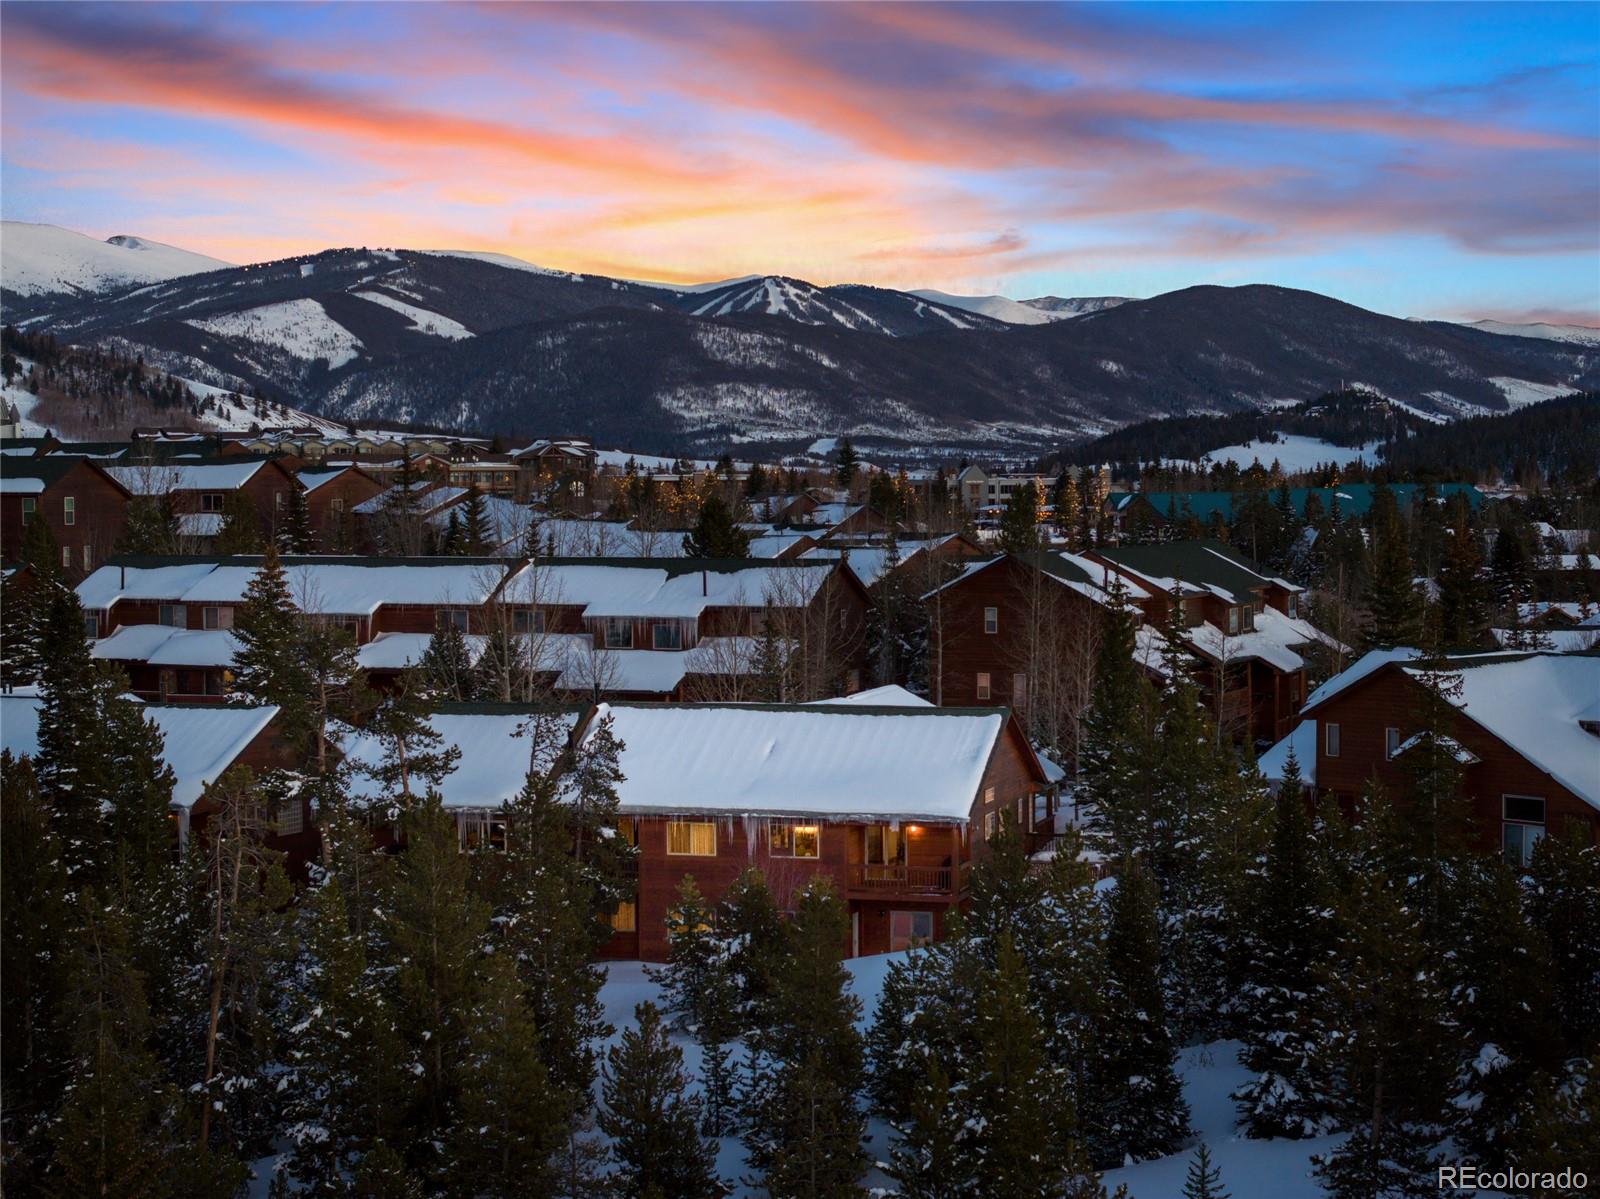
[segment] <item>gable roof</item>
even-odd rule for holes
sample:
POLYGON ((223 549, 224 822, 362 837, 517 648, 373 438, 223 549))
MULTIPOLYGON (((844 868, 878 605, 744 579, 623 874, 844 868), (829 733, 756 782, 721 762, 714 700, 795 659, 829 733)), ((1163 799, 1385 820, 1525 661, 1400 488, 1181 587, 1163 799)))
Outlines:
POLYGON ((122 465, 105 467, 107 472, 133 495, 161 495, 173 491, 221 491, 238 490, 269 465, 266 459, 241 459, 225 463, 181 464, 168 462, 132 466, 122 465))
POLYGON ((1098 551, 1105 559, 1131 570, 1165 590, 1172 590, 1177 581, 1222 593, 1237 605, 1253 601, 1253 591, 1274 584, 1275 580, 1265 575, 1246 559, 1218 541, 1206 539, 1194 541, 1176 541, 1156 544, 1109 547, 1098 551))
POLYGON ((541 559, 523 567, 506 583, 505 594, 512 602, 582 607, 584 618, 695 618, 708 607, 758 607, 770 601, 786 606, 809 603, 838 565, 772 560, 648 559, 541 559))
POLYGON ((65 456, 59 457, 25 458, 0 456, 0 494, 39 495, 77 469, 87 469, 106 479, 114 486, 125 493, 132 494, 107 468, 86 458, 65 456))
POLYGON ((609 715, 615 736, 622 742, 620 799, 623 812, 816 817, 839 819, 966 822, 990 759, 1009 721, 1005 709, 904 708, 837 705, 654 705, 615 703, 599 705, 590 726, 609 715))
MULTIPOLYGON (((176 705, 142 704, 141 711, 163 734, 162 758, 174 771, 172 806, 191 808, 277 716, 278 707, 241 707, 221 705, 176 705)), ((0 694, 0 746, 17 756, 38 754, 38 726, 41 701, 37 695, 0 694)))

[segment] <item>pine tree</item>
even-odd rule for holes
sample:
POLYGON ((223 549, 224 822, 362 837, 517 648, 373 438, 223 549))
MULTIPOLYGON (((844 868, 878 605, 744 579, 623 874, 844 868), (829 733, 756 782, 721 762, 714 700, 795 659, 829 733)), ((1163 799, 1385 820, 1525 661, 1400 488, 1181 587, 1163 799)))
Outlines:
POLYGON ((1328 948, 1332 933, 1325 915, 1332 898, 1301 785, 1299 764, 1291 749, 1276 802, 1272 840, 1263 869, 1254 880, 1258 895, 1240 1002, 1244 1041, 1238 1060, 1254 1076, 1233 1093, 1246 1135, 1261 1138, 1314 1136, 1328 1131, 1329 1096, 1315 1094, 1315 1059, 1326 1042, 1315 1016, 1316 970, 1328 948))
POLYGON ((740 1031, 749 1032, 755 1027, 760 1012, 772 990, 778 965, 785 953, 788 932, 771 891, 758 867, 749 867, 743 871, 726 890, 718 910, 717 926, 730 945, 729 963, 738 992, 741 1018, 740 1031))
POLYGON ((1222 1188, 1220 1168, 1213 1167, 1208 1146, 1202 1142, 1196 1149, 1187 1171, 1184 1188, 1182 1193, 1183 1199, 1231 1199, 1231 1192, 1222 1188))
POLYGON ((1173 1065, 1174 1048, 1167 1027, 1161 983, 1160 939, 1155 882, 1136 858, 1123 863, 1111 898, 1106 950, 1107 972, 1105 1013, 1102 1023, 1095 1103, 1084 1105, 1085 1142, 1096 1164, 1115 1165, 1127 1158, 1146 1159, 1171 1153, 1188 1133, 1188 1111, 1173 1065))
POLYGON ((899 1134, 892 1147, 886 1173, 898 1184, 897 1193, 904 1199, 965 1199, 976 1191, 971 1158, 967 1146, 972 1127, 965 1107, 960 1103, 939 1060, 930 1058, 910 1097, 907 1117, 896 1126, 899 1134))
POLYGON ((425 685, 415 669, 403 673, 372 715, 365 730, 384 748, 379 763, 364 768, 387 800, 378 802, 387 819, 394 819, 422 801, 423 795, 456 769, 461 755, 459 748, 444 745, 441 735, 429 724, 425 685))
POLYGON ((828 881, 821 875, 796 894, 794 918, 785 931, 788 953, 774 963, 771 991, 762 1000, 758 1026, 751 1035, 752 1077, 746 1100, 749 1125, 745 1138, 752 1166, 764 1173, 763 1185, 773 1196, 838 1196, 859 1194, 857 1182, 867 1163, 862 1141, 866 1127, 854 1101, 862 1082, 862 1044, 855 1027, 860 1002, 847 992, 847 974, 840 961, 847 931, 847 912, 828 881))
POLYGON ((284 554, 310 554, 316 551, 315 536, 311 522, 307 491, 304 486, 297 485, 290 487, 284 520, 276 531, 275 542, 284 554))
POLYGON ((470 1054, 461 1066, 460 1122, 457 1126, 455 1156, 473 1194, 513 1196, 549 1194, 555 1182, 555 1161, 571 1116, 569 1099, 552 1087, 539 1052, 540 1041, 512 961, 492 954, 482 961, 478 1000, 471 1014, 470 1054))
POLYGON ((1415 646, 1421 635, 1421 599, 1413 580, 1414 572, 1405 528, 1392 493, 1381 486, 1374 494, 1372 576, 1367 597, 1367 613, 1362 632, 1368 645, 1374 647, 1415 646))
POLYGON ((1528 872, 1531 883, 1528 900, 1531 919, 1549 945, 1554 968, 1556 1008, 1568 1053, 1578 1057, 1600 1043, 1600 851, 1579 821, 1572 821, 1567 827, 1556 829, 1537 845, 1528 872))
POLYGON ((850 487, 858 472, 859 464, 859 456, 848 437, 842 437, 837 450, 837 461, 835 477, 839 485, 846 488, 850 487))
POLYGON ((262 552, 263 540, 259 519, 255 506, 248 494, 241 490, 236 489, 227 493, 223 501, 221 524, 213 545, 214 552, 223 555, 248 555, 262 552))
POLYGON ((721 496, 714 493, 706 498, 701 507, 694 526, 682 539, 684 554, 689 557, 738 559, 750 557, 750 535, 739 525, 733 511, 721 496))
POLYGON ((1451 532, 1445 544, 1444 556, 1438 573, 1439 599, 1438 612, 1440 641, 1445 647, 1465 649, 1479 648, 1487 642, 1489 629, 1488 590, 1483 574, 1483 560, 1477 537, 1468 524, 1467 505, 1463 501, 1453 507, 1451 532))
POLYGON ((1006 501, 1000 518, 999 547, 1003 552, 1025 556, 1035 554, 1042 548, 1042 536, 1039 524, 1040 497, 1034 484, 1030 482, 1014 490, 1006 501))
POLYGON ((657 1007, 647 1002, 635 1007, 636 1029, 623 1029, 619 1043, 609 1049, 601 1080, 600 1128, 612 1139, 612 1152, 620 1167, 616 1177, 617 1193, 625 1199, 697 1199, 722 1195, 726 1190, 714 1175, 715 1146, 699 1136, 701 1100, 691 1093, 680 1050, 669 1041, 657 1007))
POLYGON ((493 549, 493 539, 484 496, 475 483, 470 483, 468 489, 468 494, 460 509, 460 553, 466 556, 481 556, 491 553, 493 549))
POLYGON ((178 552, 178 521, 171 494, 159 495, 136 495, 128 501, 126 522, 114 548, 120 553, 138 555, 170 555, 178 552))
POLYGON ((707 982, 722 952, 714 922, 714 914, 706 903, 692 875, 686 875, 679 883, 676 902, 667 912, 668 951, 666 967, 652 974, 661 985, 663 996, 676 1025, 694 1032, 705 1018, 707 982))
POLYGON ((1109 585, 1110 608, 1104 622, 1094 690, 1084 724, 1078 766, 1080 774, 1079 801, 1089 812, 1092 844, 1103 853, 1116 856, 1132 853, 1148 841, 1149 768, 1154 756, 1148 746, 1153 697, 1135 659, 1135 627, 1125 588, 1114 574, 1109 585))
POLYGON ((305 744, 309 723, 306 698, 311 690, 300 646, 301 617, 290 589, 288 577, 274 544, 268 544, 260 565, 245 589, 244 603, 237 609, 233 632, 240 645, 233 664, 233 693, 237 702, 255 705, 275 705, 280 709, 278 724, 284 736, 297 746, 305 744))
POLYGON ((471 699, 477 689, 477 675, 465 635, 455 623, 447 621, 437 627, 416 667, 423 687, 430 698, 440 701, 457 702, 471 699))

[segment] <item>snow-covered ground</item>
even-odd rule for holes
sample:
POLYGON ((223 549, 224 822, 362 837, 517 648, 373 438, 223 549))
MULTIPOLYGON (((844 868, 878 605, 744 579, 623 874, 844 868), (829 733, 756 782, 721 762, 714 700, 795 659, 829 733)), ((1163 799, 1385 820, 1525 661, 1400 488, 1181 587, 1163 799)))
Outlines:
POLYGON ((357 337, 331 317, 319 301, 307 297, 186 322, 192 326, 225 337, 240 337, 272 345, 301 360, 327 359, 330 368, 335 369, 357 358, 365 347, 357 337))
POLYGON ((398 299, 383 292, 372 290, 359 290, 352 293, 360 298, 398 312, 410 318, 416 331, 451 340, 458 340, 474 337, 473 332, 455 320, 398 299))
POLYGON ((1341 447, 1314 437, 1286 434, 1275 442, 1258 440, 1247 444, 1224 447, 1210 452, 1201 459, 1203 464, 1230 462, 1245 469, 1257 460, 1267 468, 1276 460, 1286 472, 1305 471, 1330 462, 1342 465, 1357 459, 1373 463, 1380 455, 1381 443, 1377 442, 1358 447, 1341 447))
POLYGON ((23 295, 63 292, 94 292, 137 283, 153 282, 226 268, 232 264, 183 249, 137 237, 121 236, 105 241, 52 225, 7 220, 0 223, 0 286, 23 295))
POLYGON ((1542 323, 1517 324, 1487 320, 1469 323, 1467 327, 1491 333, 1544 340, 1560 341, 1592 346, 1600 346, 1600 329, 1591 326, 1542 323))
POLYGON ((1568 385, 1539 383, 1505 377, 1492 377, 1489 381, 1499 389, 1513 408, 1537 403, 1573 393, 1577 389, 1568 385))

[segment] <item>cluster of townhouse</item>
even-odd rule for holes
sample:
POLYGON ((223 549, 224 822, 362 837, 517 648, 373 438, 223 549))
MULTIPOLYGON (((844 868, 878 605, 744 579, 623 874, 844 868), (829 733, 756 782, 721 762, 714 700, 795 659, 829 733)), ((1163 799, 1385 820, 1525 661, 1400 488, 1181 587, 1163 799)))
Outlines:
MULTIPOLYGON (((296 605, 306 614, 348 629, 363 667, 379 690, 419 662, 438 629, 457 628, 474 657, 496 642, 518 646, 535 691, 564 703, 559 713, 518 703, 444 705, 429 722, 462 759, 440 788, 466 845, 503 837, 502 805, 522 787, 532 723, 555 718, 578 741, 608 721, 623 745, 620 834, 639 848, 637 899, 616 912, 611 955, 661 958, 667 908, 682 877, 692 874, 714 901, 747 865, 762 867, 782 899, 818 871, 831 875, 850 906, 850 952, 872 954, 937 938, 966 897, 967 875, 1001 820, 1014 819, 1034 852, 1046 852, 1057 827, 1063 771, 1031 748, 1024 722, 1042 687, 1041 623, 1054 633, 1092 632, 1112 606, 1123 606, 1136 625, 1136 659, 1158 683, 1180 654, 1230 734, 1271 748, 1262 767, 1278 775, 1292 745, 1310 787, 1347 804, 1374 775, 1400 787, 1417 726, 1417 665, 1404 653, 1361 658, 1306 620, 1303 591, 1214 541, 1101 546, 1078 553, 996 554, 963 534, 927 537, 837 493, 817 490, 758 501, 749 560, 685 558, 679 538, 617 522, 533 514, 538 554, 527 557, 525 525, 484 557, 291 556, 283 559, 296 605), (876 593, 896 577, 927 611, 929 698, 873 682, 865 631, 876 593), (753 680, 773 646, 814 658, 813 703, 754 702, 753 680)), ((209 788, 234 763, 262 769, 291 762, 272 709, 230 705, 236 617, 260 559, 194 554, 165 558, 109 557, 79 540, 140 489, 144 467, 75 455, 22 454, 0 457, 6 547, 35 513, 50 521, 76 578, 94 657, 117 664, 164 734, 175 777, 174 822, 180 839, 202 833, 213 808, 209 788)), ((1600 656, 1526 652, 1462 658, 1459 743, 1485 846, 1522 861, 1545 829, 1600 816, 1600 656)), ((396 485, 363 466, 236 457, 234 462, 172 462, 196 500, 185 516, 220 511, 209 490, 232 480, 270 517, 289 487, 303 486, 316 521, 358 520, 396 485)), ((0 735, 13 754, 35 752, 38 697, 23 690, 0 698, 0 735)), ((316 815, 297 799, 277 814, 273 842, 299 864, 316 856, 316 815)), ((438 475, 420 485, 413 509, 428 522, 448 514, 467 489, 438 475)), ((1584 630, 1594 616, 1579 606, 1546 605, 1526 617, 1554 632, 1584 630)), ((382 756, 374 740, 351 728, 329 747, 359 767, 382 756)), ((583 457, 574 445, 550 441, 539 451, 560 460, 583 457)))

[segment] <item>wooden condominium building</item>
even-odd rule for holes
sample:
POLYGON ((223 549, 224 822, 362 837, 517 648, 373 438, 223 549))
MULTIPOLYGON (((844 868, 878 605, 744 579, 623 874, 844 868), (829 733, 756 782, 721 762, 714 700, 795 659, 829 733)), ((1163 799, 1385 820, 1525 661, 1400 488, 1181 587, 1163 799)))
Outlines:
MULTIPOLYGON (((1019 820, 1032 850, 1048 841, 1055 817, 1052 785, 1015 721, 1005 709, 937 709, 894 687, 853 699, 806 705, 608 703, 562 716, 581 739, 607 718, 621 745, 620 834, 638 847, 637 899, 618 910, 609 956, 661 961, 667 950, 666 918, 682 880, 690 875, 713 905, 746 867, 760 867, 783 909, 795 890, 816 874, 829 874, 850 909, 850 954, 880 953, 940 938, 950 914, 965 901, 969 869, 1002 819, 1019 820)), ((517 736, 533 717, 528 710, 464 705, 438 713, 429 721, 446 743, 462 748, 461 764, 439 787, 466 843, 504 839, 502 805, 522 787, 528 760, 527 742, 517 736)), ((360 735, 345 746, 354 765, 379 760, 382 747, 360 735)))
POLYGON ((82 578, 107 558, 124 530, 130 491, 99 463, 78 457, 12 458, 0 456, 0 562, 13 563, 20 552, 26 525, 36 514, 45 522, 60 547, 61 567, 69 578, 82 578))
POLYGON ((1513 865, 1526 865, 1539 840, 1577 822, 1594 838, 1600 833, 1600 656, 1589 653, 1498 652, 1425 662, 1417 649, 1374 650, 1311 693, 1294 730, 1260 759, 1267 778, 1281 781, 1291 748, 1308 790, 1356 812, 1363 789, 1376 779, 1404 814, 1405 798, 1415 781, 1415 751, 1431 733, 1424 730, 1433 687, 1448 700, 1450 716, 1443 736, 1461 769, 1460 794, 1471 803, 1473 835, 1482 851, 1501 854, 1513 865))

